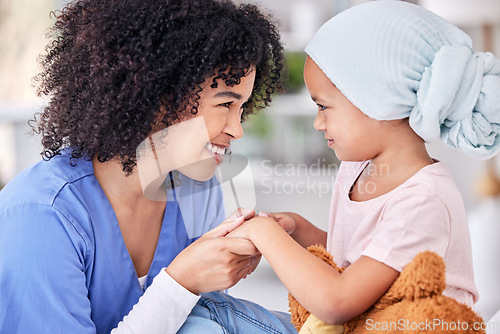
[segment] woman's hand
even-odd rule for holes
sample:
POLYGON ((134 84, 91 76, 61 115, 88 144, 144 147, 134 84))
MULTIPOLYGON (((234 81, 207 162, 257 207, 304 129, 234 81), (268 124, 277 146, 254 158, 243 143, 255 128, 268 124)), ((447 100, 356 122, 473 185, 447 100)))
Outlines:
POLYGON ((206 233, 196 241, 182 251, 172 262, 166 270, 169 275, 188 290, 195 294, 226 289, 231 287, 248 274, 254 269, 257 256, 260 259, 259 253, 251 241, 243 238, 226 238, 225 236, 243 223, 245 217, 241 217, 234 221, 226 221, 222 223, 217 227, 206 233))
POLYGON ((257 267, 259 264, 261 260, 262 256, 262 254, 258 253, 258 254, 254 256, 251 262, 250 268, 249 271, 243 278, 244 279, 249 275, 254 272, 257 267))
POLYGON ((242 217, 246 220, 253 218, 255 215, 255 211, 250 209, 242 208, 238 208, 238 209, 228 216, 224 222, 234 221, 239 218, 242 217))

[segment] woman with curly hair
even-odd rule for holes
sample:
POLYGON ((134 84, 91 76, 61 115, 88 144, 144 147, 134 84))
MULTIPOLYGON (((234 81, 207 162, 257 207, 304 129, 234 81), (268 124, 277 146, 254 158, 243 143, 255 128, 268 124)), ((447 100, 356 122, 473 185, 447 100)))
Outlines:
MULTIPOLYGON (((218 164, 232 141, 243 136, 241 123, 246 116, 270 103, 272 94, 280 88, 280 75, 283 65, 283 52, 277 29, 254 5, 238 5, 226 0, 76 0, 57 13, 52 41, 41 61, 44 70, 36 78, 40 95, 48 96, 48 104, 39 115, 35 131, 41 134, 44 159, 15 177, 0 193, 0 329, 8 333, 174 333, 180 328, 203 293, 227 289, 253 270, 261 258, 252 243, 245 239, 223 237, 243 220, 224 221, 221 192, 211 171, 207 181, 197 182, 179 173, 181 185, 174 186, 172 174, 166 175, 166 201, 153 200, 144 195, 139 176, 138 147, 159 132, 190 120, 203 120, 210 159, 218 164), (198 216, 196 235, 188 231, 187 221, 192 213, 179 210, 180 193, 198 216)), ((286 315, 270 312, 250 303, 242 302, 254 312, 256 333, 271 327, 281 332, 293 331, 286 315)), ((212 297, 237 302, 221 293, 212 293, 212 297)), ((188 321, 195 327, 205 321, 188 321)), ((184 142, 169 143, 184 147, 184 142)))

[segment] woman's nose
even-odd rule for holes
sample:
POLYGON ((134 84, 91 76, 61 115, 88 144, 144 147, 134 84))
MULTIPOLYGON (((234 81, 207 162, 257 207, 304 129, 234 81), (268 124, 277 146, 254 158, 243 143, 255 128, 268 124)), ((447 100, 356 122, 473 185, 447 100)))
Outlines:
POLYGON ((239 113, 235 113, 235 115, 231 115, 228 119, 226 126, 225 132, 233 138, 238 139, 242 137, 244 132, 242 126, 241 119, 241 115, 240 117, 239 113))

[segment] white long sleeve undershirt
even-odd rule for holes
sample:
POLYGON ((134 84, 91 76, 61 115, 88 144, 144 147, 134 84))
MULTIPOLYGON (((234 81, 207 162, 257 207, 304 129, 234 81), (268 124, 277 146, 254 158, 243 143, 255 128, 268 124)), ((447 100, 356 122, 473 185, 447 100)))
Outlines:
POLYGON ((174 334, 180 328, 200 297, 193 294, 178 283, 163 268, 146 290, 144 294, 130 312, 120 322, 117 327, 111 331, 111 334, 136 334, 140 333, 157 334, 174 334))

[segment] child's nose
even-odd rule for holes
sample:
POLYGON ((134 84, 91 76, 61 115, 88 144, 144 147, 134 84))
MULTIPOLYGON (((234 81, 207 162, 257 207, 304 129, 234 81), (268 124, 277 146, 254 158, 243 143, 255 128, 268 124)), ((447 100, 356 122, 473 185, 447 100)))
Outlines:
POLYGON ((315 119, 313 123, 315 130, 320 131, 324 131, 325 129, 324 121, 323 117, 320 112, 318 112, 315 119))

